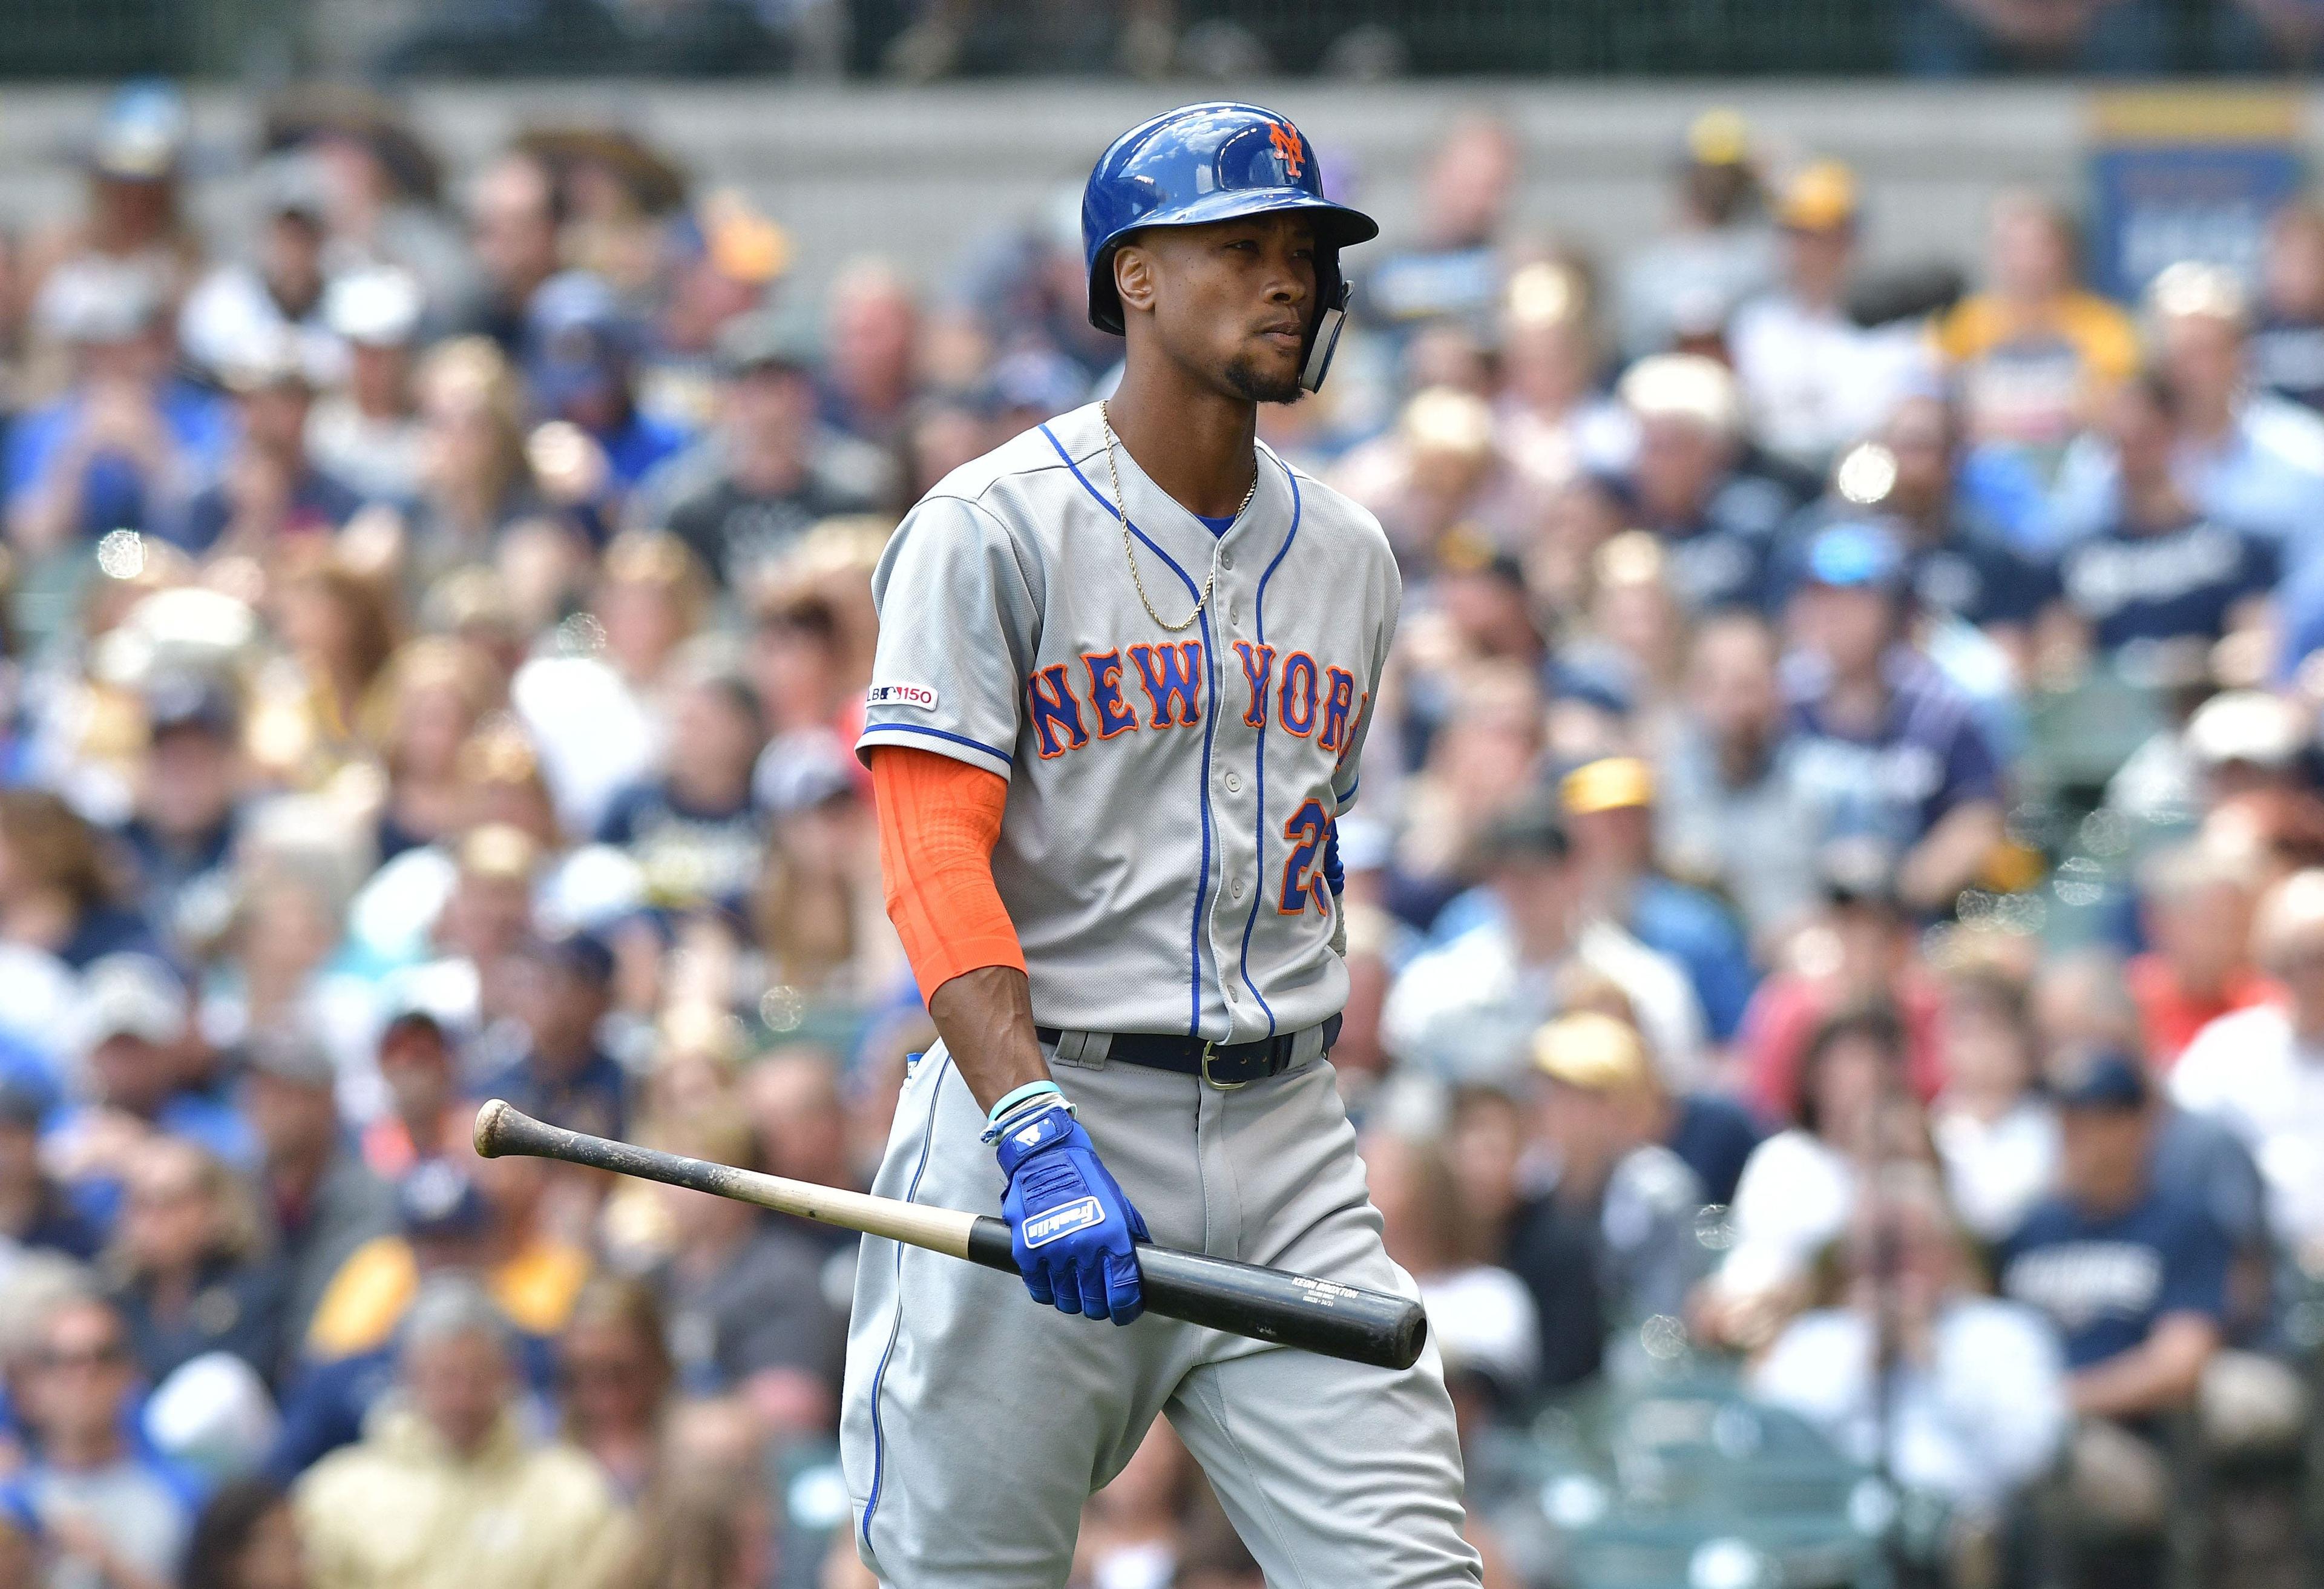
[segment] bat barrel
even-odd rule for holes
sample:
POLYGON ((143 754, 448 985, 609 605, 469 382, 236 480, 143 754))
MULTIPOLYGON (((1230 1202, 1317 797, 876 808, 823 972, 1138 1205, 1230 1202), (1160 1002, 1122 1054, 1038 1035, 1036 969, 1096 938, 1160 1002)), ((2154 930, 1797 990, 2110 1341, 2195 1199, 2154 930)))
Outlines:
MULTIPOLYGON (((1405 1298, 1276 1270, 1143 1243, 1138 1251, 1145 1307, 1155 1315, 1369 1365, 1401 1370, 1417 1360, 1427 1336, 1427 1323, 1420 1303, 1405 1298)), ((982 1215, 970 1235, 968 1255, 973 1261, 1012 1274, 1018 1272, 1006 1223, 982 1215)))

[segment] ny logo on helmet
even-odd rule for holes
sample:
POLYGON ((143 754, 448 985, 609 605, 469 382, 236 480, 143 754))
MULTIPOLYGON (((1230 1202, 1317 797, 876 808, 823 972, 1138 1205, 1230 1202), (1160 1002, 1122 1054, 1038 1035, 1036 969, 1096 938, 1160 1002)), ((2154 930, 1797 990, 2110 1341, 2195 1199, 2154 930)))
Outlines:
POLYGON ((1278 122, 1270 126, 1270 143, 1283 160, 1286 177, 1294 180, 1300 176, 1305 155, 1299 134, 1289 125, 1278 122))

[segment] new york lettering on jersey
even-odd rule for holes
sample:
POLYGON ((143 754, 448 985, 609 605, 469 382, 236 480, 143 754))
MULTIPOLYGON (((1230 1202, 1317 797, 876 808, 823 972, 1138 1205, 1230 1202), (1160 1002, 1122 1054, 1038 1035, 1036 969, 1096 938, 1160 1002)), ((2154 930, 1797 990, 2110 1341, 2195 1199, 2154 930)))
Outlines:
POLYGON ((1180 1031, 1235 1042, 1314 1025, 1344 1002, 1345 970, 1328 947, 1335 906, 1321 875, 1329 825, 1357 796, 1360 751, 1400 597, 1392 556, 1371 515, 1261 449, 1258 488, 1241 517, 1217 537, 1117 451, 1129 539, 1154 611, 1173 623, 1193 612, 1207 580, 1211 596, 1184 629, 1168 631, 1146 611, 1123 556, 1125 528, 1111 503, 1095 405, 1032 430, 939 484, 898 530, 873 579, 882 628, 860 754, 883 744, 914 745, 991 769, 1011 781, 993 873, 1025 949, 1039 1023, 1094 1031, 1180 1031))

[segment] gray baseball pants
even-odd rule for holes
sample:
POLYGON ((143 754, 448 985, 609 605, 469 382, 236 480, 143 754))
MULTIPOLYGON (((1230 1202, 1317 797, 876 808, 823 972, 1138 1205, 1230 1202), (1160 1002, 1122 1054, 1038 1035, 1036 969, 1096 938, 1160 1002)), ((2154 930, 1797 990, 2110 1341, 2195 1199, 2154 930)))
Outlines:
MULTIPOLYGON (((1147 1315, 1127 1328, 1063 1315, 1033 1303, 1018 1277, 870 1237, 862 1243, 847 1354, 841 1442, 859 1555, 890 1589, 1060 1589, 1069 1574, 1083 1502, 1122 1469, 1157 1415, 1168 1418, 1276 1589, 1474 1589, 1480 1559, 1462 1537, 1462 1474, 1452 1408, 1434 1346, 1403 1372, 1351 1364, 1147 1315)), ((1388 1257, 1329 1063, 1318 1060, 1233 1091, 1148 1067, 1055 1063, 1052 1069, 1108 1167, 1161 1243, 1416 1297, 1415 1283, 1388 1257)), ((940 1043, 910 1068, 874 1191, 883 1196, 997 1215, 1003 1188, 977 1103, 940 1043)))

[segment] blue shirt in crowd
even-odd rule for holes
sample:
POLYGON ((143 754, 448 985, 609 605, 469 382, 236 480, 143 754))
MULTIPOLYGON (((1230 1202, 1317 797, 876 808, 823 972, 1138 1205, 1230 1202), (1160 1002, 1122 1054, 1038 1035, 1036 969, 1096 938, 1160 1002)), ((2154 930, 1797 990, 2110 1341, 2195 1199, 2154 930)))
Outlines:
POLYGON ((2102 1215, 2089 1214, 2059 1196, 2036 1204, 2017 1233, 2005 1243, 1997 1262, 2003 1294, 2044 1313, 2059 1327, 2069 1367, 2080 1371, 2144 1344, 2160 1320, 2172 1314, 2195 1314, 2218 1322, 2225 1316, 2231 1244, 2198 1199, 2158 1183, 2124 1211, 2102 1215))
POLYGON ((1820 819, 1819 844, 1843 838, 1871 838, 1899 853, 1917 843, 1943 817, 1960 805, 1999 798, 1999 767, 1992 746, 1977 722, 1971 703, 1920 655, 1901 647, 1885 663, 1890 698, 1886 714, 1868 735, 1846 731, 1829 721, 1822 707, 1831 684, 1821 665, 1811 662, 1792 668, 1792 735, 1780 754, 1779 770, 1820 819))
MULTIPOLYGON (((88 393, 76 390, 23 415, 7 433, 5 454, 0 454, 0 482, 12 503, 47 475, 54 459, 81 426, 88 393)), ((222 400, 184 381, 171 381, 158 393, 155 406, 176 444, 188 454, 198 478, 222 465, 232 436, 231 411, 222 400)), ((106 452, 92 458, 84 480, 79 530, 90 540, 116 528, 148 530, 161 527, 149 521, 148 492, 154 483, 143 478, 128 458, 106 452)))
POLYGON ((2135 642, 2217 639, 2226 632, 2229 615, 2238 603, 2267 593, 2275 583, 2280 559, 2271 540, 2218 518, 2200 517, 2162 532, 2135 532, 2119 520, 2064 547, 2059 554, 2057 582, 2064 603, 2090 626, 2097 648, 2110 652, 2135 642))

